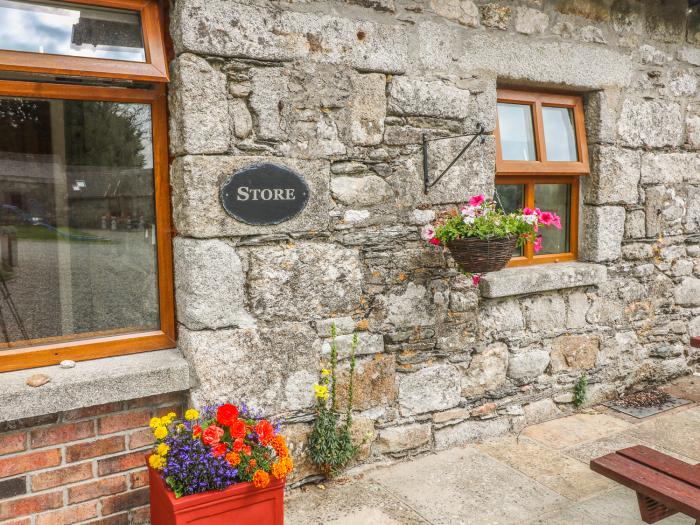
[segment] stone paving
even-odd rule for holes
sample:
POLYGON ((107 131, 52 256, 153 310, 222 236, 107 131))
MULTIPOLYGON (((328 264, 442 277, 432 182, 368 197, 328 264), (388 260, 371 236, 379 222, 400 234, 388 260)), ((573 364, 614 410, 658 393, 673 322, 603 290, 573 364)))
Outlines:
MULTIPOLYGON (((664 389, 670 393, 690 400, 694 403, 641 420, 601 407, 527 427, 518 435, 508 435, 491 441, 454 448, 393 464, 363 470, 353 476, 322 485, 312 485, 291 491, 285 503, 287 525, 326 524, 333 525, 459 524, 492 525, 510 524, 549 525, 641 525, 634 492, 588 469, 589 459, 635 444, 643 444, 694 464, 700 462, 700 375, 679 378, 664 389)), ((681 514, 659 522, 663 525, 692 525, 695 521, 681 514)))

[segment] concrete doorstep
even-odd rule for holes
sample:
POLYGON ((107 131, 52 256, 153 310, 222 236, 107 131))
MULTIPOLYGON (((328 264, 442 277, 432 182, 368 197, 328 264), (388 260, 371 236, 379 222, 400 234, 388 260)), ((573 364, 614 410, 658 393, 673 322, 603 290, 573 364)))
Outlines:
MULTIPOLYGON (((511 524, 550 525, 641 525, 635 492, 589 470, 590 459, 636 444, 643 444, 693 464, 700 462, 700 408, 697 395, 700 391, 700 377, 683 378, 668 387, 677 396, 691 399, 692 403, 639 421, 604 407, 526 427, 518 436, 509 435, 487 442, 468 445, 369 470, 352 478, 292 490, 285 503, 285 522, 289 525, 327 524, 332 525, 458 524, 491 525, 511 524)), ((676 515, 659 522, 665 525, 694 525, 694 519, 681 515, 676 515)))

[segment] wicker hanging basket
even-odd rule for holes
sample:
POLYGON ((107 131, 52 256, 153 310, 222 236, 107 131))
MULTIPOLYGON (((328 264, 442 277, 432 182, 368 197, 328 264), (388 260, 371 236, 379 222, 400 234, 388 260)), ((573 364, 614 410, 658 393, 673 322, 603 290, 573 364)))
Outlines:
POLYGON ((452 256, 460 268, 465 272, 474 274, 497 271, 504 268, 513 255, 517 239, 516 234, 509 237, 484 240, 474 237, 456 239, 446 244, 452 256))

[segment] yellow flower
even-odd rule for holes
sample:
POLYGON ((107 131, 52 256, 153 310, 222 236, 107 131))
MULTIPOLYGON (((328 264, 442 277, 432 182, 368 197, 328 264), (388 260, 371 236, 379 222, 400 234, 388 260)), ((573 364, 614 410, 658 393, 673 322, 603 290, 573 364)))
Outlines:
POLYGON ((169 451, 169 446, 164 443, 160 443, 156 449, 157 454, 161 456, 166 456, 169 451))
POLYGON ((149 426, 154 429, 162 425, 162 423, 161 419, 157 417, 152 417, 149 423, 149 426))
POLYGON ((180 423, 181 424, 178 424, 176 428, 178 432, 181 432, 185 430, 186 428, 184 424, 180 423))
POLYGON ((329 376, 331 374, 331 370, 325 368, 321 370, 321 374, 324 376, 329 376))
POLYGON ((326 400, 328 397, 328 388, 325 386, 317 384, 315 384, 314 387, 316 397, 322 400, 326 400))
POLYGON ((149 465, 153 468, 158 470, 162 469, 165 465, 166 462, 164 458, 158 455, 154 454, 149 457, 149 465))
POLYGON ((170 412, 165 416, 160 419, 166 424, 166 425, 171 423, 177 416, 174 412, 170 412))
POLYGON ((194 420, 199 418, 199 412, 195 409, 188 409, 185 413, 185 419, 189 421, 194 420))
POLYGON ((159 440, 163 439, 167 436, 168 432, 166 427, 162 426, 158 426, 154 431, 154 436, 159 440))

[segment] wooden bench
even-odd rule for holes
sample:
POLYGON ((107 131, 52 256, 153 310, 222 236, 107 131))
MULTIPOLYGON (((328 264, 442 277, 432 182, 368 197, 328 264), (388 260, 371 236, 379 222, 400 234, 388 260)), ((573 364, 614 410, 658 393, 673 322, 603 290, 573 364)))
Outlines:
POLYGON ((645 523, 653 523, 679 512, 696 519, 696 525, 700 525, 700 465, 691 465, 667 455, 644 446, 634 446, 591 460, 590 466, 592 470, 636 491, 641 517, 645 523))
POLYGON ((700 348, 700 337, 694 337, 693 339, 692 337, 690 342, 692 347, 700 348))

